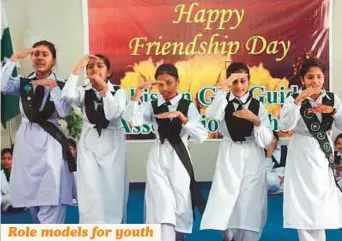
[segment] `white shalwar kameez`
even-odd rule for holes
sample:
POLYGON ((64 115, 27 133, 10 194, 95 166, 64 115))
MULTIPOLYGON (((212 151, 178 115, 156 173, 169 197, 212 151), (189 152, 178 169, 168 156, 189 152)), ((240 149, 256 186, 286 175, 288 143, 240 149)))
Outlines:
MULTIPOLYGON (((130 101, 123 117, 127 121, 135 126, 152 123, 154 129, 156 133, 156 141, 151 150, 147 162, 145 200, 145 222, 151 224, 155 223, 162 224, 162 241, 170 240, 174 241, 174 232, 173 234, 171 224, 177 232, 184 233, 191 233, 193 224, 193 215, 190 191, 190 178, 188 173, 175 151, 167 139, 162 145, 159 139, 158 126, 153 111, 151 103, 145 102, 138 106, 138 102, 130 101)), ((190 103, 187 115, 188 121, 183 127, 181 131, 180 136, 185 146, 188 147, 188 136, 196 144, 202 143, 207 137, 207 132, 200 120, 200 115, 194 104, 190 103)), ((176 111, 179 101, 183 96, 179 94, 170 101, 171 105, 168 106, 169 111, 176 111)), ((157 105, 160 106, 166 102, 162 95, 159 95, 157 105)))
MULTIPOLYGON (((206 208, 202 218, 200 229, 210 229, 226 231, 226 236, 231 232, 234 237, 235 241, 255 241, 259 239, 266 220, 267 208, 266 162, 263 149, 267 147, 271 142, 273 138, 272 128, 266 111, 261 102, 258 114, 261 123, 259 127, 254 127, 253 134, 244 142, 233 142, 227 128, 225 118, 225 109, 228 103, 226 98, 228 94, 220 89, 211 105, 208 107, 206 115, 208 118, 220 121, 220 131, 223 135, 223 139, 220 145, 216 165, 215 173, 206 208)), ((240 98, 243 103, 247 101, 249 93, 240 98)), ((236 97, 230 92, 229 101, 232 101, 236 97)), ((243 108, 248 108, 250 101, 243 106, 243 108)), ((234 107, 236 111, 238 105, 234 102, 234 107)))
MULTIPOLYGON (((66 205, 72 205, 72 174, 68 169, 67 163, 63 158, 61 144, 36 123, 31 123, 24 112, 21 100, 19 104, 22 120, 16 134, 13 156, 13 163, 10 180, 10 184, 12 196, 12 207, 29 207, 33 218, 34 223, 52 224, 59 223, 64 223, 66 209, 66 205)), ((58 126, 57 117, 65 117, 70 113, 71 107, 69 103, 62 99, 61 90, 58 86, 51 91, 45 86, 44 96, 40 110, 42 110, 47 100, 49 92, 55 106, 55 111, 48 121, 58 126)), ((15 95, 20 96, 20 79, 11 77, 13 71, 15 67, 15 63, 9 61, 2 67, 1 80, 1 91, 6 94, 15 95)), ((57 80, 55 74, 53 73, 46 79, 53 79, 57 80)), ((36 77, 35 72, 27 78, 32 79, 36 77)))
MULTIPOLYGON (((123 89, 116 90, 114 97, 111 92, 114 92, 114 87, 108 80, 107 84, 109 91, 106 95, 102 97, 105 117, 109 122, 108 127, 102 130, 100 137, 97 131, 87 118, 84 99, 85 97, 85 91, 92 88, 91 83, 84 87, 78 86, 78 82, 79 76, 71 74, 63 90, 63 97, 71 101, 82 109, 83 117, 83 125, 80 139, 78 143, 77 158, 77 163, 78 167, 77 174, 77 194, 80 219, 80 223, 94 223, 119 224, 125 222, 128 196, 127 159, 126 142, 121 123, 121 115, 126 106, 127 101, 127 97, 123 89)), ((97 90, 93 89, 98 98, 101 98, 101 94, 97 90)))
MULTIPOLYGON (((284 197, 284 227, 289 228, 298 229, 300 241, 325 241, 325 229, 337 229, 342 227, 342 193, 336 185, 334 178, 333 170, 329 167, 329 163, 317 140, 310 134, 300 113, 301 106, 294 103, 294 97, 288 97, 281 111, 279 123, 281 130, 286 131, 294 130, 295 133, 288 147, 288 151, 285 174, 284 197)), ((336 127, 342 130, 342 106, 336 94, 334 106, 338 112, 333 116, 336 127)), ((326 94, 325 90, 316 101, 309 99, 312 107, 322 103, 322 99, 326 94)), ((327 133, 332 147, 333 147, 332 135, 331 131, 327 133)), ((319 120, 322 121, 322 114, 316 114, 319 120)))

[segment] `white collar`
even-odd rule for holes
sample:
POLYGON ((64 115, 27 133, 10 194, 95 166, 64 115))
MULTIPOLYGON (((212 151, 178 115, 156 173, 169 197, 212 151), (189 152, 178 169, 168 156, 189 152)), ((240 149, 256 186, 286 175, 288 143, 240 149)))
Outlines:
MULTIPOLYGON (((50 79, 57 80, 57 77, 55 73, 54 72, 50 72, 52 73, 45 79, 50 79)), ((27 79, 32 79, 37 78, 37 76, 36 72, 34 72, 28 76, 27 79)))
MULTIPOLYGON (((170 100, 168 101, 170 102, 172 106, 176 106, 176 105, 182 97, 182 95, 180 94, 178 94, 170 100)), ((160 106, 164 104, 166 102, 167 102, 163 97, 161 94, 159 94, 157 102, 158 106, 160 106)))
POLYGON ((229 101, 231 101, 236 98, 241 100, 243 104, 244 103, 247 101, 247 100, 250 94, 248 90, 248 92, 246 94, 241 97, 237 97, 231 92, 229 92, 229 101))
MULTIPOLYGON (((327 95, 327 91, 323 88, 323 90, 319 97, 318 97, 316 101, 314 100, 310 97, 306 98, 314 102, 320 102, 324 96, 325 97, 328 98, 330 100, 332 99, 328 96, 330 95, 327 95)), ((300 91, 301 92, 304 90, 301 88, 300 91)))
MULTIPOLYGON (((113 84, 109 81, 107 81, 107 86, 110 92, 114 92, 114 88, 113 84)), ((84 89, 87 90, 94 89, 92 90, 98 91, 94 88, 93 88, 91 83, 88 83, 85 87, 84 85, 84 89)))

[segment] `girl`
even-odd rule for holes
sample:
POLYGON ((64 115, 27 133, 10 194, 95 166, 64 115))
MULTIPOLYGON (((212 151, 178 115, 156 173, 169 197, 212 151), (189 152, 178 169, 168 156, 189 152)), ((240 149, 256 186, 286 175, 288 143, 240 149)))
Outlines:
POLYGON ((276 194, 283 193, 285 168, 287 152, 287 144, 282 143, 285 141, 284 137, 289 138, 294 133, 290 132, 283 132, 279 131, 277 132, 273 131, 274 137, 271 143, 265 151, 266 155, 266 173, 268 190, 268 194, 276 194))
POLYGON ((227 81, 221 87, 226 88, 230 87, 230 92, 226 92, 222 89, 218 91, 214 100, 207 110, 206 117, 220 121, 221 131, 224 137, 219 149, 214 177, 207 205, 202 220, 201 229, 212 229, 224 231, 224 239, 228 241, 233 238, 237 241, 255 241, 259 239, 266 219, 267 201, 266 168, 263 148, 267 147, 271 142, 273 138, 272 128, 266 111, 263 105, 252 96, 248 91, 250 76, 248 67, 243 63, 232 63, 226 70, 227 81))
POLYGON ((1 212, 6 211, 8 211, 11 207, 12 203, 11 198, 11 192, 9 186, 9 181, 12 165, 12 149, 8 148, 5 148, 1 150, 1 212))
POLYGON ((341 189, 342 187, 342 151, 342 133, 341 133, 336 137, 335 141, 335 145, 337 150, 335 152, 335 165, 336 163, 335 170, 336 168, 335 172, 336 182, 337 180, 340 187, 341 189))
POLYGON ((160 95, 150 103, 143 103, 139 106, 138 102, 145 87, 151 87, 151 83, 147 82, 140 85, 128 105, 123 118, 137 127, 146 123, 151 123, 156 131, 157 139, 151 150, 147 163, 146 192, 145 190, 146 223, 161 223, 162 241, 175 241, 177 231, 177 240, 183 240, 184 237, 182 233, 192 233, 193 217, 192 209, 197 205, 204 205, 204 203, 199 204, 201 198, 195 188, 194 183, 194 177, 189 152, 187 148, 188 138, 191 137, 192 141, 197 144, 203 142, 207 136, 207 131, 200 122, 200 115, 194 104, 183 99, 182 95, 177 92, 177 88, 179 84, 178 72, 176 68, 173 64, 162 64, 157 69, 155 75, 156 82, 152 83, 158 85, 160 95))
POLYGON ((20 96, 20 109, 22 120, 16 135, 13 157, 13 166, 10 181, 10 185, 12 192, 12 201, 13 207, 29 207, 33 218, 33 223, 53 224, 60 223, 64 223, 66 209, 66 205, 72 205, 72 174, 68 171, 73 171, 70 165, 69 170, 66 162, 63 157, 62 149, 65 154, 68 154, 69 164, 73 164, 68 147, 67 139, 58 128, 57 117, 65 117, 69 114, 71 109, 69 104, 61 98, 61 88, 63 83, 52 70, 56 62, 56 50, 54 45, 47 41, 39 41, 33 45, 33 48, 17 52, 11 58, 2 68, 1 83, 1 91, 7 94, 16 95, 20 96), (31 54, 32 64, 35 71, 27 77, 19 77, 13 78, 12 73, 15 67, 16 61, 25 57, 31 54))
POLYGON ((112 75, 110 63, 108 59, 102 55, 83 57, 70 76, 63 90, 63 97, 71 101, 82 109, 83 115, 83 124, 81 136, 78 143, 77 158, 78 171, 77 172, 77 185, 80 223, 98 223, 119 224, 124 222, 128 195, 127 166, 127 158, 125 138, 121 125, 121 115, 126 106, 127 98, 124 90, 115 85, 112 85, 109 80, 112 75), (86 66, 86 73, 90 81, 90 83, 84 87, 77 87, 80 71, 86 66))
POLYGON ((324 65, 317 59, 310 58, 305 60, 300 69, 299 74, 303 87, 299 94, 288 97, 281 111, 279 123, 281 130, 285 131, 294 130, 295 133, 288 147, 288 152, 285 175, 284 196, 284 227, 298 229, 299 241, 325 241, 325 229, 337 229, 342 227, 342 193, 335 182, 333 172, 333 165, 334 161, 333 154, 332 127, 333 122, 340 129, 342 129, 342 107, 340 103, 340 99, 334 94, 323 89, 325 69, 324 65))

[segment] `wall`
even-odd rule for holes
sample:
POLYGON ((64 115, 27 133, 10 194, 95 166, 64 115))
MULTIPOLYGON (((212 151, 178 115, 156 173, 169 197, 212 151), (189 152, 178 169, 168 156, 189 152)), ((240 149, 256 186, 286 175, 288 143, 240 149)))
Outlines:
MULTIPOLYGON (((10 28, 14 45, 17 50, 30 47, 37 40, 44 39, 49 40, 56 44, 58 51, 58 64, 55 71, 60 76, 67 77, 77 62, 83 56, 83 35, 82 12, 82 0, 74 0, 5 0, 5 8, 7 12, 10 28)), ((342 97, 342 72, 338 65, 342 62, 342 28, 339 26, 342 21, 342 1, 335 0, 333 7, 333 26, 332 43, 333 47, 332 56, 333 70, 332 74, 333 84, 333 91, 342 97)), ((215 166, 215 159, 219 142, 215 141, 208 141, 203 144, 198 146, 194 145, 190 146, 192 157, 197 178, 200 181, 208 181, 212 180, 213 173, 215 166)), ((152 142, 135 142, 133 141, 128 143, 129 164, 129 179, 133 182, 140 182, 145 180, 145 169, 146 159, 152 142)), ((2 143, 1 147, 5 147, 9 146, 9 136, 8 131, 1 129, 1 135, 2 143)), ((31 70, 28 59, 20 62, 21 66, 19 73, 29 73, 31 70)), ((12 128, 15 130, 20 122, 18 118, 12 121, 12 128)))

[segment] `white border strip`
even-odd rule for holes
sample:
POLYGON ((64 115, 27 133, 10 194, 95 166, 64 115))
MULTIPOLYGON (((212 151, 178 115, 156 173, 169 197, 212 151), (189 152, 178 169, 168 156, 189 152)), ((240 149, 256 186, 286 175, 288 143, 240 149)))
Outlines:
POLYGON ((89 28, 88 11, 88 0, 82 0, 82 14, 83 20, 84 42, 84 55, 88 55, 89 53, 89 28))
POLYGON ((329 0, 329 91, 333 92, 334 87, 334 83, 333 78, 334 80, 333 71, 333 32, 333 5, 334 1, 333 0, 329 0))

